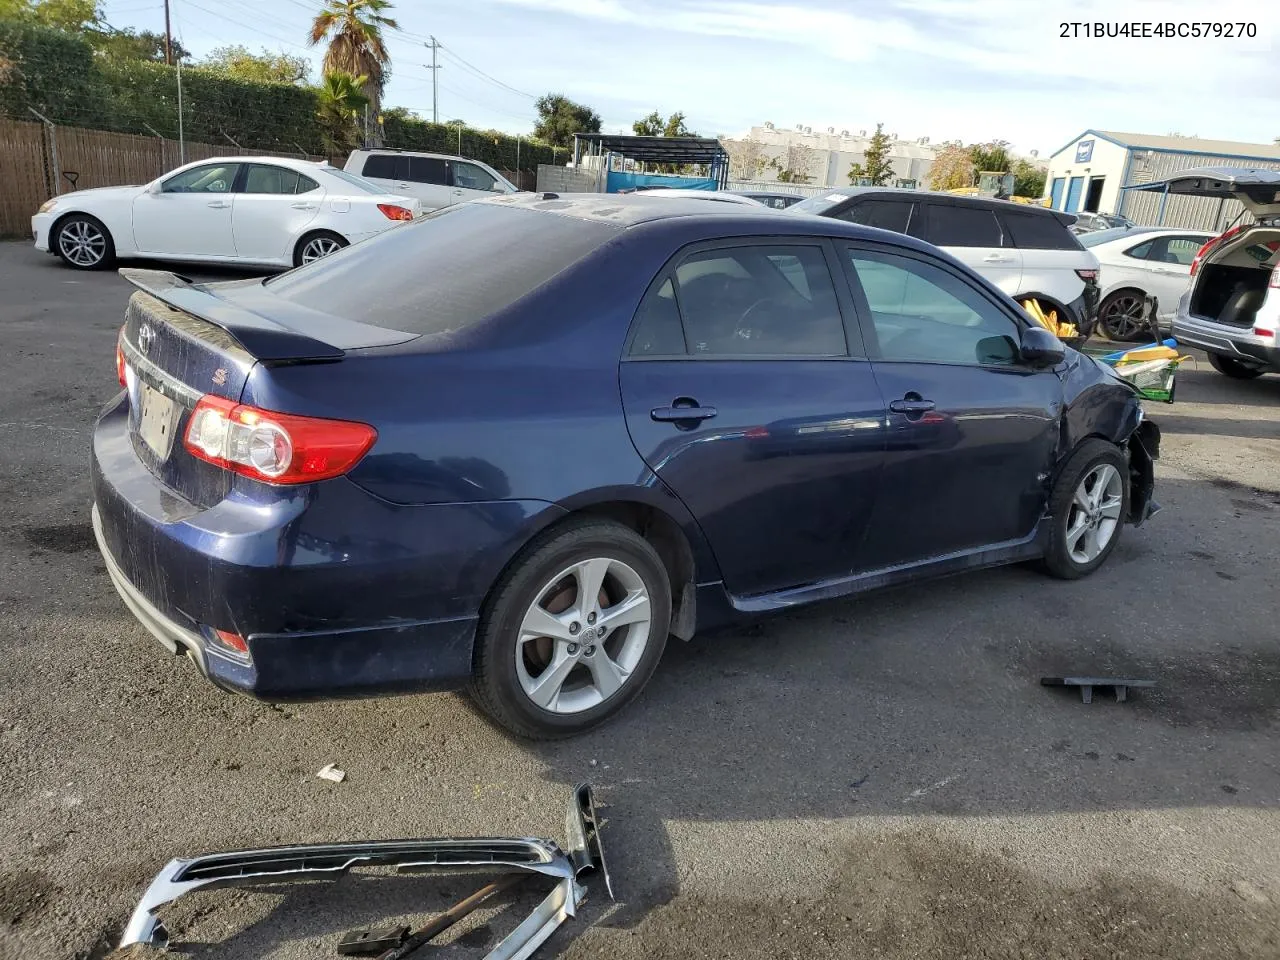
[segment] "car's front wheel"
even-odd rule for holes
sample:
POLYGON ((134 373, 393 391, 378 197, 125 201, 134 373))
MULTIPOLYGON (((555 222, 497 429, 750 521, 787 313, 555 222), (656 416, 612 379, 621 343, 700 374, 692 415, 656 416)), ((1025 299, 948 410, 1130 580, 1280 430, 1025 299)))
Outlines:
POLYGON ((582 733, 614 715, 636 696, 652 676, 666 644, 671 617, 671 590, 667 573, 657 552, 645 539, 627 527, 609 521, 590 519, 557 528, 533 542, 500 580, 485 606, 477 635, 472 686, 473 698, 496 722, 517 735, 533 739, 549 739, 582 733))
POLYGON ((73 214, 59 221, 51 236, 52 248, 66 264, 76 269, 91 270, 106 268, 115 260, 114 243, 108 230, 100 220, 86 214, 73 214))
POLYGON ((1213 353, 1208 353, 1208 359, 1211 366, 1218 372, 1233 379, 1250 380, 1259 377, 1265 372, 1261 369, 1250 366, 1228 357, 1213 353))
POLYGON ((299 266, 325 257, 349 245, 347 240, 338 234, 331 231, 316 231, 302 237, 296 245, 294 255, 294 265, 299 266))
POLYGON ((1051 533, 1043 565, 1051 575, 1064 579, 1077 579, 1091 573, 1103 564, 1118 541, 1129 509, 1128 462, 1117 445, 1101 439, 1091 439, 1082 444, 1066 463, 1055 482, 1050 499, 1051 533))

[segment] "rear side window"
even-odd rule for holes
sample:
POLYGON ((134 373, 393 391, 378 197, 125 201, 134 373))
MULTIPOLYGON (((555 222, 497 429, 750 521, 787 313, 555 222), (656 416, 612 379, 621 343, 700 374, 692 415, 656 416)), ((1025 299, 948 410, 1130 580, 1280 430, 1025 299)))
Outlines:
POLYGON ((316 181, 296 171, 271 165, 253 164, 248 167, 243 192, 251 194, 301 194, 316 189, 319 185, 316 181))
POLYGON ((283 299, 331 315, 408 333, 437 334, 467 329, 511 305, 614 238, 620 228, 616 225, 490 204, 463 204, 447 207, 266 281, 266 289, 283 299))
POLYGON ((855 223, 905 234, 908 230, 908 226, 914 205, 911 201, 883 199, 862 201, 840 214, 839 218, 855 223))
POLYGON ((968 247, 1001 247, 1001 230, 993 212, 982 208, 939 204, 928 204, 928 215, 927 240, 937 246, 968 247))
POLYGON ((684 260, 667 281, 649 295, 640 308, 630 350, 631 356, 660 356, 687 353, 696 357, 752 356, 827 357, 848 355, 845 335, 831 274, 821 246, 746 245, 695 253, 684 260))
POLYGON ((448 185, 448 176, 446 163, 443 159, 413 156, 409 158, 409 171, 407 179, 413 182, 437 185, 448 185))
POLYGON ((1080 246, 1068 229, 1053 216, 1011 211, 1006 211, 1001 214, 1010 241, 1005 245, 1025 249, 1062 250, 1079 250, 1080 246))
POLYGON ((372 154, 366 157, 361 173, 365 177, 372 177, 382 179, 406 179, 408 175, 408 158, 390 154, 372 154), (398 169, 403 164, 404 170, 398 169))

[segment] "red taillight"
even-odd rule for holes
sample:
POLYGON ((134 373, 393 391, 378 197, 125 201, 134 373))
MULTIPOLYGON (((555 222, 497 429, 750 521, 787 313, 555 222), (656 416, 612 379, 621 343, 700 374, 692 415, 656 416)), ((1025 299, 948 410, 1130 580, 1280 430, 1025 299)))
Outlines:
POLYGON ((1209 240, 1196 253, 1190 269, 1190 276, 1196 276, 1204 258, 1217 246, 1227 241, 1244 229, 1242 224, 1231 228, 1222 234, 1209 240))
POLYGON ((124 334, 124 327, 122 327, 117 339, 116 350, 116 370, 119 383, 122 388, 127 388, 126 363, 122 347, 122 342, 124 334))
POLYGON ((401 206, 392 204, 378 203, 378 208, 387 218, 397 221, 408 221, 414 218, 411 210, 401 206))
POLYGON ((244 656, 248 656, 249 652, 247 644, 243 638, 239 635, 229 631, 219 630, 214 629, 213 633, 217 642, 222 646, 233 652, 244 656))
POLYGON ((1274 338, 1276 334, 1275 331, 1263 328, 1254 327, 1252 332, 1256 336, 1267 338, 1274 338))
POLYGON ((1083 280, 1087 282, 1096 282, 1098 274, 1098 269, 1078 269, 1074 272, 1083 280))
POLYGON ((373 445, 378 434, 371 426, 355 422, 323 419, 272 412, 211 395, 204 395, 192 413, 183 444, 192 455, 228 470, 272 484, 299 484, 333 478, 349 471, 373 445))

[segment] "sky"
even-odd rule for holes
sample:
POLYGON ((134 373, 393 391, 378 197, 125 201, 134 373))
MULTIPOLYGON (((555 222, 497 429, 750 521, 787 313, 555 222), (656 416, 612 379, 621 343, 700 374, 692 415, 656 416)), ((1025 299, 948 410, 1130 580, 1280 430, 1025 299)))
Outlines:
MULTIPOLYGON (((1019 151, 1048 155, 1087 128, 1270 143, 1280 135, 1280 4, 1272 0, 1085 0, 1052 4, 1030 0, 466 0, 399 0, 393 13, 401 28, 386 35, 393 62, 384 104, 410 107, 430 119, 432 104, 429 35, 439 40, 439 120, 459 118, 474 126, 525 134, 532 129, 534 97, 560 92, 597 110, 607 132, 630 132, 630 123, 652 111, 686 113, 688 127, 705 135, 740 136, 755 125, 870 130, 882 121, 886 132, 908 139, 1008 140, 1019 151), (1205 23, 1253 24, 1254 37, 1148 38, 1061 36, 1065 21, 1205 23)), ((305 47, 305 33, 322 0, 170 0, 175 33, 196 57, 231 43, 311 56, 318 76, 322 50, 305 47)), ((102 0, 106 18, 115 27, 163 30, 163 0, 102 0)))

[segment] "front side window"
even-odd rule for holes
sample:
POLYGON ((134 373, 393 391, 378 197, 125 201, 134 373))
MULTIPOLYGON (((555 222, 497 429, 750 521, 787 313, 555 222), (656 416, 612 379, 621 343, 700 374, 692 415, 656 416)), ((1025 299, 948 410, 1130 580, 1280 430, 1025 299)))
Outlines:
POLYGON ((934 203, 929 205, 928 216, 927 240, 937 246, 966 247, 1001 247, 1001 230, 992 210, 975 207, 934 203))
POLYGON ((318 188, 319 184, 312 179, 296 171, 286 168, 262 164, 251 164, 247 172, 243 192, 251 194, 284 194, 291 195, 305 193, 318 188))
POLYGON ((492 191, 497 181, 494 177, 482 168, 474 164, 457 161, 451 163, 453 175, 453 185, 459 188, 483 191, 492 191))
POLYGON ((236 163, 220 163, 199 166, 175 175, 163 182, 162 190, 166 193, 228 193, 232 190, 240 165, 236 163))
POLYGON ((1200 248, 1207 239, 1203 240, 1194 237, 1176 236, 1162 236, 1154 238, 1125 252, 1130 257, 1156 263, 1190 266, 1200 248))
POLYGON ((1020 333, 1018 325, 962 279, 936 266, 910 258, 850 248, 847 253, 867 302, 881 359, 888 361, 929 362, 974 365, 1010 365, 1018 362, 1020 333))

